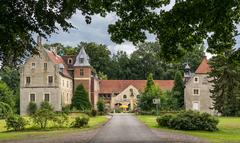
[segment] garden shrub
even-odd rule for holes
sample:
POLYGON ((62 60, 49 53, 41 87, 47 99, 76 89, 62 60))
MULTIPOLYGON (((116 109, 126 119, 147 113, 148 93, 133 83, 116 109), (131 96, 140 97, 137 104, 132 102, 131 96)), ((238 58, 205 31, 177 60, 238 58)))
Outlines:
POLYGON ((201 113, 196 111, 192 111, 190 110, 188 111, 182 111, 175 115, 173 115, 167 114, 157 118, 156 120, 159 126, 161 126, 175 129, 180 130, 201 130, 210 131, 214 131, 218 130, 217 126, 218 122, 219 122, 217 118, 207 113, 201 113))
POLYGON ((105 104, 103 99, 101 98, 100 98, 97 103, 97 108, 99 112, 104 112, 105 108, 105 104))
POLYGON ((12 130, 16 131, 20 131, 25 129, 25 127, 28 123, 28 121, 27 121, 22 117, 18 115, 11 115, 9 116, 5 119, 7 131, 8 130, 14 129, 12 130))
POLYGON ((30 102, 27 109, 28 114, 31 115, 35 114, 37 110, 37 106, 35 102, 30 102))
POLYGON ((80 128, 85 126, 88 125, 89 120, 89 116, 82 116, 80 117, 76 117, 74 122, 72 123, 72 127, 76 128, 80 128))
POLYGON ((68 115, 69 115, 69 114, 71 111, 71 105, 67 105, 62 108, 62 112, 68 115))
POLYGON ((53 120, 55 127, 61 128, 65 126, 68 126, 69 120, 69 116, 68 118, 67 114, 63 113, 60 113, 56 115, 57 116, 53 118, 53 120))
POLYGON ((157 120, 158 125, 164 127, 168 127, 171 119, 173 119, 173 116, 175 115, 171 114, 165 114, 165 115, 157 117, 156 122, 157 120))
POLYGON ((97 115, 97 110, 93 109, 91 111, 91 116, 94 117, 97 115))
POLYGON ((37 110, 36 113, 31 116, 33 120, 34 123, 41 128, 46 128, 48 123, 48 122, 52 120, 52 121, 55 120, 55 119, 57 115, 54 111, 53 108, 49 102, 42 102, 40 107, 41 108, 37 110))

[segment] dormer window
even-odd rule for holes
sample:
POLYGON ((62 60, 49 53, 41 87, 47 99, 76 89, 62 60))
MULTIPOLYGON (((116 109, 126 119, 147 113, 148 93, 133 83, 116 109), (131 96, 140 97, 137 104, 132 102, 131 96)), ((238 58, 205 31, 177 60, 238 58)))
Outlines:
POLYGON ((80 58, 79 61, 81 63, 85 62, 84 61, 84 58, 80 58))
POLYGON ((72 64, 72 58, 69 58, 68 60, 68 64, 72 64))

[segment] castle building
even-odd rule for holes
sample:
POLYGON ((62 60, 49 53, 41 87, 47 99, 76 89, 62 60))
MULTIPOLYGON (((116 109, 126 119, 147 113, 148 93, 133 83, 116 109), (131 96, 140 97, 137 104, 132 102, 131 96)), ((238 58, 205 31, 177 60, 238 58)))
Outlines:
MULTIPOLYGON (((103 98, 107 107, 110 109, 114 109, 120 106, 128 106, 128 110, 134 110, 137 105, 137 101, 142 91, 143 93, 147 80, 99 80, 96 74, 90 64, 88 56, 83 48, 81 48, 77 56, 58 56, 54 49, 48 50, 44 48, 39 44, 38 46, 39 54, 28 58, 25 63, 20 68, 20 114, 22 115, 27 114, 28 106, 30 102, 35 102, 39 106, 44 101, 50 102, 56 111, 61 111, 64 106, 71 104, 71 100, 74 95, 74 91, 78 85, 82 84, 89 94, 89 99, 94 109, 96 109, 97 102, 99 98, 103 98)), ((190 67, 187 65, 185 69, 185 94, 184 96, 186 109, 197 110, 203 112, 213 113, 210 109, 212 102, 209 90, 211 88, 211 84, 209 83, 208 74, 211 70, 209 66, 206 58, 204 58, 194 75, 190 71, 190 67)), ((163 91, 167 90, 171 91, 174 85, 174 80, 154 80, 155 85, 159 87, 163 91)))
POLYGON ((206 112, 212 114, 214 114, 214 110, 211 109, 213 104, 211 103, 213 102, 211 98, 210 99, 211 94, 210 91, 212 88, 212 83, 208 81, 210 81, 209 74, 211 71, 211 69, 208 63, 208 61, 206 57, 204 57, 201 63, 195 72, 196 73, 191 73, 190 70, 190 68, 188 64, 186 65, 185 70, 184 76, 185 78, 185 83, 184 98, 185 106, 186 110, 196 110, 202 112, 206 112))
MULTIPOLYGON (((89 99, 93 107, 96 108, 96 105, 99 98, 103 98, 108 108, 111 109, 117 108, 122 105, 127 106, 129 110, 133 110, 136 106, 139 95, 144 89, 146 84, 146 80, 99 80, 93 69, 90 64, 89 60, 90 60, 84 49, 85 48, 81 48, 77 56, 58 56, 54 49, 50 50, 45 49, 39 43, 38 47, 39 55, 35 55, 27 59, 25 63, 20 68, 20 111, 21 115, 27 114, 27 109, 30 102, 35 102, 39 106, 43 101, 47 101, 51 103, 56 111, 61 111, 64 106, 71 104, 71 99, 77 86, 82 84, 89 94, 89 99)), ((173 88, 174 82, 173 80, 155 80, 155 85, 160 87, 160 89, 165 90, 170 90, 173 88)))

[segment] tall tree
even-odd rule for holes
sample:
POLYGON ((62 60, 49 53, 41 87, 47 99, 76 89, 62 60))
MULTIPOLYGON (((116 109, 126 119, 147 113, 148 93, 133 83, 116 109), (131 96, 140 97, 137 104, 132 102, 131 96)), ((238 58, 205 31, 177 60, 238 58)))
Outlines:
POLYGON ((178 108, 183 108, 184 104, 184 84, 182 74, 180 71, 177 71, 175 74, 174 82, 174 86, 172 90, 172 96, 176 99, 178 108))
POLYGON ((156 87, 154 83, 152 74, 150 73, 148 76, 146 86, 143 93, 141 93, 140 98, 138 105, 139 106, 141 110, 146 111, 150 111, 155 109, 155 105, 153 103, 153 99, 158 98, 160 98, 161 93, 162 94, 160 89, 156 87))
POLYGON ((15 108, 12 110, 15 111, 15 109, 17 113, 20 113, 20 78, 18 70, 15 68, 6 66, 1 69, 0 70, 0 76, 2 81, 7 84, 7 85, 13 92, 14 97, 13 95, 12 97, 15 102, 15 108))
POLYGON ((13 110, 15 105, 14 99, 13 92, 7 85, 7 84, 2 81, 0 81, 0 102, 2 102, 8 104, 13 110))
POLYGON ((79 110, 83 110, 81 111, 87 110, 91 108, 91 104, 90 104, 88 92, 87 92, 82 84, 81 84, 79 85, 78 85, 76 89, 73 97, 72 98, 72 107, 74 107, 79 110))
POLYGON ((239 110, 240 112, 240 90, 239 92, 240 86, 240 67, 239 62, 235 60, 235 55, 233 51, 226 51, 225 54, 218 55, 213 57, 210 63, 212 70, 213 71, 209 74, 212 80, 213 88, 211 91, 212 95, 211 98, 212 98, 214 102, 213 104, 213 108, 218 112, 225 116, 238 116, 240 115, 239 110))
POLYGON ((56 32, 60 26, 66 32, 69 28, 73 27, 68 19, 79 10, 84 17, 86 22, 90 24, 92 15, 97 14, 104 17, 109 13, 114 13, 118 18, 116 22, 109 25, 108 32, 110 33, 112 41, 117 43, 121 43, 127 40, 134 43, 143 42, 147 38, 146 31, 157 36, 157 38, 162 48, 161 54, 168 60, 175 60, 184 55, 185 51, 194 49, 193 45, 201 43, 206 38, 209 46, 208 51, 215 54, 220 53, 234 46, 235 42, 235 36, 239 35, 238 30, 236 25, 240 22, 240 5, 238 0, 229 0, 225 1, 213 0, 198 0, 174 1, 173 6, 170 10, 163 10, 162 7, 170 3, 170 0, 144 0, 122 1, 118 0, 102 1, 68 1, 60 0, 56 1, 46 0, 31 1, 23 0, 16 1, 12 0, 2 0, 0 3, 0 17, 1 21, 0 36, 0 57, 4 65, 13 63, 30 53, 36 53, 36 48, 34 48, 35 41, 33 39, 33 33, 46 37, 52 33, 56 32), (155 12, 160 10, 160 12, 155 12))

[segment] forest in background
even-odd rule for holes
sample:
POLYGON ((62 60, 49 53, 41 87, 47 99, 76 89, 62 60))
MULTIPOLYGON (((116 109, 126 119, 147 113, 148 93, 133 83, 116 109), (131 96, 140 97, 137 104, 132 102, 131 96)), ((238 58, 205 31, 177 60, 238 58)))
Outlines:
POLYGON ((175 74, 178 70, 182 72, 187 62, 190 66, 193 73, 200 63, 202 59, 205 55, 204 50, 205 50, 203 44, 197 45, 191 51, 186 51, 185 55, 181 58, 177 59, 173 62, 169 62, 163 57, 161 53, 161 49, 160 45, 156 42, 150 42, 138 44, 135 51, 129 55, 124 51, 118 51, 117 53, 113 53, 108 49, 106 45, 93 43, 93 42, 88 43, 84 42, 80 42, 76 47, 66 46, 60 43, 44 44, 44 48, 51 50, 52 47, 55 47, 59 55, 77 55, 81 47, 84 47, 86 51, 90 58, 90 64, 95 70, 98 75, 101 79, 147 79, 147 74, 152 73, 154 79, 162 79, 166 80, 173 79, 175 74))

